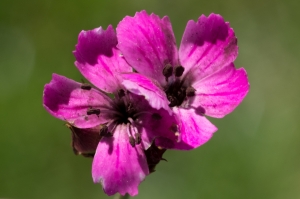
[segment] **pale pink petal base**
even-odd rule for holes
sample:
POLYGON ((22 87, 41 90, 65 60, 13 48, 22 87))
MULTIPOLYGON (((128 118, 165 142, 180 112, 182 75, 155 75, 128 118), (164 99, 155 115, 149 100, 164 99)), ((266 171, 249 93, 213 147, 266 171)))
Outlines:
POLYGON ((53 73, 52 79, 50 83, 45 85, 44 89, 43 100, 43 106, 50 114, 59 119, 67 121, 70 124, 79 128, 91 128, 104 123, 108 121, 107 115, 102 113, 98 116, 94 114, 92 115, 87 115, 87 111, 90 107, 102 109, 100 108, 104 106, 110 107, 111 99, 105 95, 94 89, 88 90, 81 89, 81 84, 65 77, 53 73))
POLYGON ((178 56, 175 38, 170 21, 168 17, 164 17, 161 19, 155 14, 148 15, 146 11, 136 12, 134 17, 127 16, 119 23, 117 27, 118 47, 122 52, 128 63, 140 73, 147 76, 155 79, 163 85, 165 82, 165 78, 162 73, 163 68, 167 63, 175 67, 178 63, 178 56))
POLYGON ((242 101, 247 94, 249 90, 249 84, 246 72, 244 68, 235 69, 233 62, 220 70, 214 73, 207 77, 196 82, 192 85, 196 90, 196 95, 193 100, 192 106, 204 108, 205 114, 212 117, 221 118, 233 111, 242 101))
MULTIPOLYGON (((161 147, 166 148, 184 150, 190 150, 198 147, 202 145, 208 141, 212 137, 213 133, 217 131, 217 129, 208 119, 201 115, 197 113, 195 109, 188 109, 178 108, 174 107, 173 110, 177 117, 179 121, 179 125, 177 127, 177 132, 173 135, 177 136, 175 142, 172 142, 172 139, 164 139, 164 138, 156 140, 156 144, 161 147)), ((173 129, 176 130, 176 128, 173 129)))
POLYGON ((101 183, 103 187, 104 191, 107 195, 112 195, 118 192, 122 195, 124 195, 127 193, 133 196, 138 195, 138 186, 145 178, 149 173, 149 171, 145 155, 141 145, 137 145, 133 148, 130 144, 127 132, 127 127, 124 125, 119 125, 116 129, 113 136, 109 138, 105 137, 102 138, 97 148, 96 153, 94 157, 92 168, 92 173, 93 179, 95 183, 101 183))

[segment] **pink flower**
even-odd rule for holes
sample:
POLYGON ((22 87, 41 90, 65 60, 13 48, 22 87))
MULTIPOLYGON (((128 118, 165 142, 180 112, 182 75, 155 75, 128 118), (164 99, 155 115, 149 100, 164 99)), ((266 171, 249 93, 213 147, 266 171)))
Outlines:
POLYGON ((168 127, 172 126, 176 121, 171 117, 169 113, 163 109, 155 109, 150 106, 143 96, 136 95, 129 92, 120 84, 123 80, 121 73, 131 73, 132 69, 122 57, 120 51, 116 48, 117 40, 115 33, 111 25, 105 31, 101 27, 90 31, 83 31, 79 34, 78 43, 74 52, 76 59, 75 65, 84 76, 87 79, 95 86, 79 83, 65 77, 53 73, 51 82, 45 85, 43 100, 43 104, 46 110, 53 116, 62 120, 67 121, 67 125, 72 131, 73 140, 72 142, 74 153, 86 156, 94 156, 92 168, 92 176, 95 183, 101 183, 106 194, 112 195, 118 192, 123 195, 128 193, 132 196, 138 194, 138 186, 160 160, 164 150, 160 150, 152 144, 153 140, 165 134, 170 134, 168 127), (114 98, 109 98, 106 93, 110 93, 114 94, 114 98))
POLYGON ((174 113, 178 122, 174 129, 177 133, 173 134, 174 138, 178 140, 174 145, 170 146, 165 139, 157 139, 155 143, 164 147, 182 149, 186 150, 195 148, 203 144, 209 140, 217 129, 214 125, 209 122, 204 115, 221 118, 233 111, 239 105, 246 95, 249 89, 249 85, 246 72, 244 68, 236 69, 233 63, 238 54, 237 39, 232 28, 230 28, 229 23, 224 21, 220 15, 212 14, 207 17, 203 15, 199 17, 197 22, 192 20, 188 21, 187 25, 182 38, 179 50, 177 49, 174 35, 169 18, 166 16, 161 19, 155 14, 148 15, 144 10, 136 13, 134 17, 127 16, 118 24, 117 29, 118 46, 127 61, 138 73, 122 74, 123 79, 122 83, 127 89, 133 93, 144 96, 149 102, 152 107, 158 109, 163 108, 174 113))

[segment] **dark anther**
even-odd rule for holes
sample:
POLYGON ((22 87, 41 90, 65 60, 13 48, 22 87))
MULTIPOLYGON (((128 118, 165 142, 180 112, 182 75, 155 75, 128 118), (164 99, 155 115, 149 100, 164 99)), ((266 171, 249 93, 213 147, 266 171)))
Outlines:
POLYGON ((188 87, 186 90, 186 96, 189 97, 195 96, 195 92, 196 90, 192 87, 188 87))
POLYGON ((100 109, 88 108, 87 113, 87 115, 90 115, 94 114, 98 116, 99 118, 100 113, 100 109))
POLYGON ((183 73, 184 71, 184 67, 180 66, 176 66, 175 69, 175 75, 176 77, 180 77, 183 73))
POLYGON ((140 133, 136 133, 135 136, 136 140, 135 141, 136 144, 140 144, 141 142, 141 134, 140 133))
POLYGON ((170 130, 175 133, 178 132, 178 128, 176 124, 174 124, 170 126, 170 130))
POLYGON ((129 138, 129 141, 132 147, 136 146, 135 145, 135 140, 131 135, 129 138))
POLYGON ((166 81, 168 81, 168 79, 171 75, 172 76, 173 71, 173 67, 169 64, 168 64, 164 67, 163 71, 163 75, 166 77, 166 81))
POLYGON ((195 109, 195 113, 199 115, 204 115, 206 111, 205 110, 203 107, 200 106, 195 109))
POLYGON ((153 112, 152 117, 154 120, 158 120, 162 119, 161 115, 158 114, 158 113, 154 113, 153 112))
POLYGON ((81 89, 86 90, 91 90, 92 87, 90 87, 92 86, 86 83, 84 83, 81 85, 81 89))
POLYGON ((178 103, 178 101, 176 97, 172 96, 167 96, 167 97, 170 102, 169 106, 172 107, 176 106, 178 103))
POLYGON ((125 91, 123 89, 119 89, 121 90, 118 90, 118 94, 119 98, 121 98, 125 96, 125 91))
POLYGON ((105 125, 101 127, 100 132, 100 136, 104 136, 105 137, 109 134, 108 129, 109 128, 105 125))

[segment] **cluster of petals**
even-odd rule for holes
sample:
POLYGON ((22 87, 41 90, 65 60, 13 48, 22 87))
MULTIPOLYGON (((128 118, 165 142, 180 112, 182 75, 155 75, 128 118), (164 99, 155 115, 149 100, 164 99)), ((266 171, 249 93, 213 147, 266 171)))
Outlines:
POLYGON ((101 183, 106 194, 112 195, 118 192, 122 195, 127 193, 133 196, 138 193, 138 186, 151 171, 149 164, 149 158, 146 152, 154 143, 162 148, 188 150, 198 147, 208 141, 217 129, 205 116, 220 118, 233 111, 240 103, 246 95, 249 89, 249 85, 246 72, 243 68, 236 69, 233 63, 238 53, 237 40, 233 31, 220 15, 212 14, 207 17, 202 14, 197 22, 189 21, 184 33, 179 50, 177 50, 174 34, 168 17, 159 18, 156 14, 149 15, 144 11, 140 11, 133 17, 126 16, 118 25, 115 32, 111 25, 106 29, 98 28, 80 33, 74 54, 76 59, 75 65, 81 73, 93 86, 76 82, 63 76, 53 74, 52 80, 44 87, 43 105, 48 112, 55 117, 65 121, 73 132, 73 151, 93 156, 92 176, 95 183, 101 183), (109 97, 107 93, 114 94, 113 98, 109 97))
POLYGON ((209 140, 217 129, 205 116, 221 118, 234 110, 241 102, 249 91, 249 84, 246 72, 244 68, 236 69, 233 63, 238 54, 237 39, 232 28, 219 14, 211 14, 207 17, 202 14, 196 22, 192 20, 188 21, 187 25, 182 38, 179 50, 177 50, 176 41, 169 18, 166 16, 161 19, 155 14, 148 15, 145 11, 137 12, 134 17, 127 16, 118 24, 117 29, 118 46, 127 62, 139 73, 123 74, 123 84, 130 92, 144 96, 149 102, 151 106, 158 109, 163 108, 173 113, 177 121, 177 128, 179 135, 176 142, 168 142, 164 139, 157 139, 156 143, 161 146, 168 148, 187 150, 195 148, 203 144, 209 140))
POLYGON ((146 156, 146 149, 148 154, 152 151, 151 145, 154 139, 165 134, 171 134, 171 129, 166 131, 165 126, 170 126, 176 122, 172 116, 164 109, 155 109, 150 106, 143 96, 136 95, 129 92, 120 84, 123 80, 120 74, 129 73, 133 70, 124 59, 120 51, 116 48, 117 42, 116 34, 110 25, 105 31, 101 27, 88 31, 83 31, 79 34, 78 43, 74 52, 76 59, 75 65, 87 80, 88 79, 94 86, 84 83, 80 83, 57 74, 53 74, 52 79, 44 88, 43 104, 45 108, 50 114, 59 119, 66 121, 68 126, 72 131, 72 143, 74 152, 88 157, 93 156, 92 175, 95 183, 101 183, 105 192, 110 196, 118 192, 123 195, 127 193, 135 196, 138 192, 138 186, 151 171, 151 169, 156 164, 155 160, 156 156, 152 154, 146 156), (114 98, 109 97, 107 93, 113 94, 114 98))

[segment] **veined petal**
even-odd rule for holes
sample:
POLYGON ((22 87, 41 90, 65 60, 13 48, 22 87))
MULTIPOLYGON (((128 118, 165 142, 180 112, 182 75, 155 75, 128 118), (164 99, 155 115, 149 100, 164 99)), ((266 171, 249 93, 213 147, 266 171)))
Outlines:
POLYGON ((127 16, 119 23, 117 27, 118 47, 122 52, 128 63, 140 73, 156 80, 162 84, 165 84, 165 78, 162 72, 166 64, 170 64, 175 67, 178 63, 178 56, 175 38, 169 18, 166 16, 161 19, 155 14, 148 15, 146 11, 136 12, 134 17, 127 16))
POLYGON ((122 74, 122 80, 123 78, 122 84, 126 89, 135 94, 144 96, 145 98, 153 108, 158 109, 162 108, 166 110, 171 114, 172 112, 169 106, 168 107, 169 102, 163 90, 159 87, 157 82, 154 80, 146 77, 137 73, 132 73, 128 74, 122 74))
POLYGON ((221 118, 227 114, 233 111, 241 102, 249 91, 249 84, 246 71, 242 68, 236 69, 233 63, 232 63, 211 75, 194 83, 192 86, 196 89, 196 94, 191 105, 194 107, 198 107, 200 106, 205 109, 205 114, 212 117, 221 118))
POLYGON ((105 95, 96 90, 92 88, 89 90, 81 89, 81 84, 65 77, 53 73, 52 79, 49 84, 46 84, 44 88, 43 101, 43 105, 46 110, 52 115, 57 118, 66 121, 72 125, 79 128, 91 128, 108 121, 106 113, 101 113, 101 109, 104 107, 106 108, 110 106, 111 99, 105 95), (89 108, 100 109, 100 114, 98 115, 95 114, 87 115, 87 111, 89 108))
MULTIPOLYGON (((157 140, 156 143, 159 146, 166 148, 185 150, 190 150, 198 147, 202 145, 208 141, 212 137, 213 133, 217 131, 217 129, 210 121, 200 114, 199 114, 193 109, 186 109, 174 107, 173 110, 176 115, 178 119, 179 124, 177 127, 177 132, 173 135, 177 135, 177 142, 173 142, 172 139, 166 139, 162 138, 157 140)), ((176 129, 174 127, 174 132, 176 129)))
POLYGON ((150 112, 147 114, 143 114, 140 118, 141 124, 140 122, 137 126, 140 133, 141 132, 142 137, 142 141, 144 145, 145 150, 149 148, 151 145, 154 139, 162 138, 167 138, 171 140, 172 142, 177 140, 176 139, 175 134, 172 130, 172 127, 177 125, 177 122, 174 116, 175 115, 170 115, 166 110, 162 109, 158 110, 152 110, 147 110, 150 112))
POLYGON ((237 38, 236 38, 233 30, 230 26, 228 22, 225 22, 223 18, 219 15, 215 14, 211 14, 207 17, 203 15, 200 16, 197 22, 190 20, 187 24, 181 43, 179 51, 179 55, 181 63, 185 68, 184 74, 190 73, 194 78, 199 79, 211 74, 223 67, 227 65, 235 60, 238 54, 237 38))
POLYGON ((175 138, 174 133, 171 128, 175 125, 177 125, 177 121, 175 119, 174 115, 170 116, 168 112, 163 109, 161 109, 154 112, 152 114, 144 115, 141 118, 142 123, 140 124, 140 128, 139 128, 142 135, 142 141, 144 145, 145 150, 149 148, 154 140, 154 139, 165 138, 169 139, 172 142, 176 141, 176 136, 175 138))
POLYGON ((102 27, 87 31, 81 31, 78 38, 78 43, 76 46, 76 50, 73 52, 76 58, 75 65, 83 75, 83 76, 96 86, 102 90, 106 92, 112 93, 116 91, 119 85, 118 74, 122 72, 130 72, 133 70, 131 68, 124 59, 120 51, 116 48, 117 42, 117 38, 112 26, 108 26, 107 30, 103 30, 102 27))
POLYGON ((115 131, 113 137, 103 137, 100 142, 97 148, 96 153, 94 157, 92 168, 92 173, 93 179, 95 183, 101 183, 106 194, 108 195, 112 195, 118 192, 122 195, 124 195, 127 193, 133 196, 138 194, 138 186, 145 178, 149 173, 149 171, 146 159, 145 154, 140 144, 132 147, 129 142, 129 138, 127 132, 127 127, 124 125, 117 126, 115 131))

